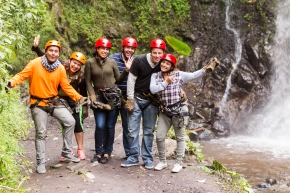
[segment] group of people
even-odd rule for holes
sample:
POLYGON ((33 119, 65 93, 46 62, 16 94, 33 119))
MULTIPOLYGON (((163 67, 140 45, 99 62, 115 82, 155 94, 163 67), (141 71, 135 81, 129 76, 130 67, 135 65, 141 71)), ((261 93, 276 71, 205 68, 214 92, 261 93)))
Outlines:
POLYGON ((111 43, 107 38, 96 39, 94 56, 87 60, 84 54, 80 52, 74 52, 67 61, 59 59, 61 48, 60 42, 56 40, 50 40, 45 44, 44 53, 38 46, 40 36, 36 36, 32 49, 39 57, 30 61, 26 67, 8 82, 7 89, 12 88, 22 83, 25 79, 29 77, 30 108, 35 127, 35 141, 37 165, 36 172, 41 173, 46 173, 45 146, 45 140, 47 129, 47 118, 49 114, 57 119, 62 127, 63 139, 63 146, 60 161, 77 162, 86 157, 83 145, 83 121, 88 115, 88 105, 92 108, 95 120, 95 153, 91 162, 98 162, 106 164, 109 160, 113 150, 115 127, 119 113, 121 117, 123 132, 123 143, 126 159, 120 166, 125 167, 139 165, 139 157, 141 153, 145 168, 150 169, 161 170, 167 167, 165 141, 168 130, 173 126, 175 132, 177 144, 176 155, 176 162, 171 171, 178 172, 182 170, 182 165, 185 149, 185 129, 188 123, 188 110, 186 101, 182 100, 181 91, 182 84, 205 74, 208 65, 193 73, 179 71, 176 67, 177 61, 174 55, 165 53, 166 43, 160 38, 153 39, 150 43, 150 53, 142 54, 135 57, 134 53, 138 46, 137 41, 131 37, 125 38, 122 42, 122 52, 110 55, 111 43), (154 167, 152 148, 153 150, 154 130, 158 116, 156 139, 159 159, 159 163, 154 167), (76 158, 72 148, 73 132, 78 146, 76 158), (143 134, 141 148, 139 142, 139 135, 142 120, 143 134))

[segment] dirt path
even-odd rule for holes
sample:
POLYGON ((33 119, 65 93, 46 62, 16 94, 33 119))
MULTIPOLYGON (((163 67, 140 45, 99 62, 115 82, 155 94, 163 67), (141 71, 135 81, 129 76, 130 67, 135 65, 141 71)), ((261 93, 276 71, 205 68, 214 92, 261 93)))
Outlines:
MULTIPOLYGON (((182 164, 186 167, 180 173, 174 174, 170 172, 175 161, 168 159, 169 168, 161 171, 147 170, 142 165, 125 168, 119 166, 124 160, 124 153, 122 143, 122 130, 120 120, 116 126, 116 131, 113 156, 107 164, 92 164, 89 159, 92 159, 94 152, 94 121, 92 112, 90 112, 90 116, 85 120, 84 124, 86 128, 85 135, 84 146, 86 150, 87 160, 83 160, 79 163, 64 163, 58 168, 50 168, 60 163, 59 158, 61 152, 62 142, 61 132, 55 119, 50 118, 48 123, 49 131, 46 143, 47 171, 45 174, 37 174, 34 167, 29 180, 25 183, 25 187, 31 192, 52 193, 50 192, 102 193, 117 193, 121 192, 132 193, 167 192, 178 193, 226 193, 217 182, 217 177, 203 172, 195 161, 182 164)), ((25 151, 26 158, 35 166, 34 130, 33 128, 31 133, 26 141, 22 141, 25 151)), ((158 159, 155 155, 154 162, 157 165, 158 159)), ((157 150, 154 145, 154 152, 157 150)))

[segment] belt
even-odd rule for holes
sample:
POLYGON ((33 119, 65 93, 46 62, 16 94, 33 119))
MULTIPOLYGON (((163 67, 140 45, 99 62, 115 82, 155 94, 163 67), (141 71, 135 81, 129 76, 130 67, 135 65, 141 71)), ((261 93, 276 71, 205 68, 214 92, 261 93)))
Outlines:
POLYGON ((144 95, 141 93, 135 93, 135 96, 140 99, 144 100, 148 100, 148 98, 144 95))

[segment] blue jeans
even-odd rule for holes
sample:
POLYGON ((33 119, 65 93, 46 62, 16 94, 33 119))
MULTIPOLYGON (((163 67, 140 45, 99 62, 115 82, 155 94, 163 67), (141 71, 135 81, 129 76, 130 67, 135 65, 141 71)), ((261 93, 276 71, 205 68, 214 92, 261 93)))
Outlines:
POLYGON ((128 133, 129 133, 128 128, 128 111, 123 107, 116 109, 117 113, 116 112, 116 117, 113 118, 117 120, 117 118, 120 112, 122 125, 123 131, 123 145, 126 156, 130 155, 129 154, 130 146, 129 148, 128 133))
POLYGON ((134 110, 132 114, 128 113, 128 128, 129 132, 128 135, 129 147, 130 145, 128 161, 137 162, 139 161, 140 149, 139 140, 139 136, 141 117, 142 117, 143 134, 141 150, 142 154, 142 158, 144 163, 148 163, 153 162, 152 150, 153 146, 154 134, 154 129, 156 122, 158 111, 158 107, 151 104, 150 101, 146 100, 141 100, 135 98, 134 110), (137 100, 138 100, 138 104, 137 105, 137 100))
POLYGON ((95 149, 96 155, 109 154, 111 154, 113 150, 113 146, 115 134, 115 126, 117 119, 112 118, 112 117, 116 117, 116 114, 118 114, 118 110, 112 110, 110 111, 98 109, 93 109, 95 120, 95 125, 96 123, 95 130, 95 149))

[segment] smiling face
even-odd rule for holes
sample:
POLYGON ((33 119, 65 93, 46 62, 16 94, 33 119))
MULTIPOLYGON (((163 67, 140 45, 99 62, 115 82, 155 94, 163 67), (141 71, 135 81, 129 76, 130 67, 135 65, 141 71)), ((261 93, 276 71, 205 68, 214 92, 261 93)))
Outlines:
POLYGON ((166 60, 162 60, 160 64, 161 71, 164 73, 167 72, 171 71, 174 67, 172 63, 170 61, 166 60))
POLYGON ((50 46, 46 49, 45 53, 48 61, 50 62, 54 62, 58 59, 60 52, 60 51, 59 47, 55 46, 50 46))
POLYGON ((124 46, 123 49, 123 56, 125 60, 128 60, 130 57, 131 59, 131 57, 134 53, 136 49, 135 47, 129 46, 124 46))
POLYGON ((70 62, 70 68, 69 66, 70 71, 72 74, 77 72, 81 69, 82 65, 83 64, 79 61, 74 59, 71 59, 70 62))
POLYGON ((98 56, 103 59, 104 59, 109 55, 110 51, 110 49, 105 47, 99 47, 95 50, 97 50, 98 56))
POLYGON ((164 50, 159 48, 152 48, 151 51, 151 62, 156 64, 160 61, 162 56, 163 56, 164 52, 164 50))

